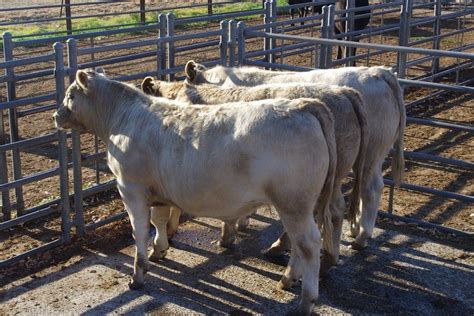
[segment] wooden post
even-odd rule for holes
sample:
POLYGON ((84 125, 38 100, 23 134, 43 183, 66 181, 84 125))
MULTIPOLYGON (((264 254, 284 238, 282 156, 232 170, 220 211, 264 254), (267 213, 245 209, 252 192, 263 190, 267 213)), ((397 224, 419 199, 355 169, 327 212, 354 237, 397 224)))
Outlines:
POLYGON ((208 15, 212 15, 213 13, 212 2, 213 4, 212 0, 209 0, 207 1, 208 5, 207 7, 208 11, 208 15))
POLYGON ((65 7, 66 21, 66 25, 67 35, 72 35, 72 28, 71 11, 70 0, 65 0, 65 7))
POLYGON ((143 26, 146 22, 145 0, 140 0, 140 22, 143 26))

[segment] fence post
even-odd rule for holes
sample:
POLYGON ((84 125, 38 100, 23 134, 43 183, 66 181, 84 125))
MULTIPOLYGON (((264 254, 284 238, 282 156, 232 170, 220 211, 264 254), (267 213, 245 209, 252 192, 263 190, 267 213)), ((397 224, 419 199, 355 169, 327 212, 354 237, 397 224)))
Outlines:
POLYGON ((208 4, 207 9, 208 11, 208 15, 212 15, 213 14, 212 1, 213 0, 209 0, 207 2, 208 4))
MULTIPOLYGON (((264 14, 264 23, 265 25, 271 23, 271 0, 266 0, 264 4, 264 9, 265 13, 264 14)), ((264 50, 265 52, 269 50, 270 48, 270 39, 266 37, 264 37, 264 50)), ((269 62, 270 57, 268 53, 266 53, 264 59, 265 62, 269 62)), ((270 28, 265 28, 265 32, 268 33, 270 32, 270 28)), ((270 69, 267 67, 265 67, 265 69, 270 69)))
POLYGON ((140 23, 143 25, 145 25, 146 21, 146 13, 145 0, 140 0, 140 23))
MULTIPOLYGON (((270 0, 270 23, 275 22, 276 22, 277 18, 277 4, 276 0, 270 0)), ((271 39, 270 42, 270 48, 271 50, 275 48, 276 46, 276 39, 271 39)), ((270 55, 270 58, 269 62, 273 64, 274 62, 275 64, 275 54, 273 51, 270 55)), ((270 33, 275 33, 276 31, 276 27, 272 26, 270 29, 270 33)))
POLYGON ((234 67, 236 63, 235 59, 235 55, 237 36, 237 22, 233 19, 231 20, 230 20, 228 24, 229 26, 229 34, 228 38, 229 44, 229 65, 230 67, 234 67))
POLYGON ((162 71, 166 68, 166 62, 167 58, 166 55, 165 42, 163 41, 166 36, 167 20, 165 13, 160 13, 158 17, 159 31, 159 35, 157 41, 157 74, 156 76, 158 80, 165 80, 165 76, 162 71))
POLYGON ((227 66, 228 46, 228 38, 229 34, 228 30, 229 24, 227 20, 222 20, 220 23, 220 28, 221 32, 219 44, 220 54, 220 64, 223 66, 227 66))
MULTIPOLYGON (((17 108, 11 108, 8 110, 8 114, 10 133, 10 144, 19 140, 17 108)), ((16 86, 14 78, 14 67, 5 67, 5 74, 11 78, 11 79, 7 81, 7 103, 16 99, 16 86)), ((4 60, 7 61, 13 60, 13 51, 14 45, 11 33, 7 32, 3 33, 4 56, 4 60)), ((13 171, 14 180, 18 180, 22 178, 21 169, 21 164, 20 151, 17 149, 12 149, 13 171)), ((18 215, 22 215, 24 210, 23 189, 21 186, 15 188, 16 203, 16 207, 18 215)))
MULTIPOLYGON (((346 39, 349 41, 353 41, 353 35, 349 34, 354 31, 355 27, 354 26, 354 20, 355 16, 354 12, 346 12, 345 30, 346 34, 346 39)), ((352 47, 346 46, 345 49, 345 57, 347 58, 353 56, 353 51, 354 51, 352 47)), ((346 6, 346 10, 352 9, 355 8, 355 0, 347 0, 346 6)), ((355 65, 353 60, 345 62, 347 66, 351 66, 355 65)))
MULTIPOLYGON (((167 43, 167 66, 168 70, 174 68, 175 64, 174 43, 171 39, 167 43)), ((167 37, 169 38, 174 36, 175 18, 175 16, 171 13, 167 13, 167 37)), ((173 81, 175 77, 173 73, 169 73, 168 76, 168 81, 173 81)))
MULTIPOLYGON (((2 214, 2 221, 6 221, 11 219, 11 208, 9 194, 9 190, 0 192, 1 196, 0 206, 2 214)), ((0 153, 0 184, 7 183, 8 181, 8 171, 6 154, 5 150, 0 153)), ((0 145, 7 143, 7 138, 5 134, 4 118, 4 114, 3 110, 0 110, 0 145)), ((7 99, 0 95, 1 102, 5 102, 7 99)))
MULTIPOLYGON (((73 130, 71 135, 72 143, 73 180, 75 224, 78 236, 84 235, 85 231, 85 226, 83 212, 83 194, 82 187, 83 183, 82 174, 82 163, 81 150, 80 133, 73 130)), ((75 39, 71 38, 67 40, 67 50, 69 74, 69 83, 74 82, 76 73, 78 68, 77 63, 77 43, 75 39)))
POLYGON ((239 21, 237 25, 237 35, 238 55, 238 66, 243 66, 245 62, 245 24, 243 21, 239 21))
POLYGON ((65 9, 66 21, 66 25, 67 35, 71 35, 72 33, 72 31, 71 8, 70 0, 65 0, 65 9))
MULTIPOLYGON (((407 47, 409 43, 410 33, 410 18, 411 4, 412 4, 411 0, 404 0, 404 3, 402 4, 401 11, 400 27, 399 36, 399 46, 407 47)), ((406 78, 406 64, 408 56, 408 53, 398 52, 397 64, 398 74, 399 78, 406 78)))
MULTIPOLYGON (((9 196, 9 190, 0 192, 1 196, 0 205, 0 209, 2 213, 2 221, 6 221, 11 219, 11 208, 9 196)), ((0 154, 0 184, 7 183, 8 181, 8 173, 6 153, 3 150, 0 154)), ((6 138, 4 126, 4 114, 3 110, 0 110, 0 145, 6 144, 6 138)), ((6 100, 6 99, 2 97, 2 102, 6 100)))
MULTIPOLYGON (((327 6, 323 6, 322 11, 323 17, 321 21, 321 38, 328 38, 328 28, 329 10, 327 6)), ((324 44, 319 44, 320 50, 318 67, 322 69, 326 68, 327 53, 328 45, 324 44)))
MULTIPOLYGON (((434 11, 434 15, 436 19, 433 26, 434 39, 433 40, 433 49, 439 50, 440 48, 440 41, 441 19, 441 11, 442 9, 441 0, 435 0, 434 11)), ((433 57, 432 62, 432 73, 433 75, 439 71, 439 57, 433 57)))
MULTIPOLYGON (((335 6, 331 4, 328 8, 328 18, 327 23, 328 21, 327 37, 328 39, 332 39, 334 38, 335 18, 335 6)), ((331 68, 332 66, 332 61, 333 45, 329 44, 327 47, 326 60, 325 64, 326 68, 331 68)))
MULTIPOLYGON (((62 237, 65 242, 70 241, 70 214, 69 191, 68 173, 67 140, 66 132, 58 130, 59 166, 61 211, 62 231, 62 237)), ((56 90, 56 102, 58 109, 64 98, 65 93, 64 80, 65 75, 63 53, 63 43, 56 42, 53 46, 55 57, 55 67, 54 71, 56 90)))

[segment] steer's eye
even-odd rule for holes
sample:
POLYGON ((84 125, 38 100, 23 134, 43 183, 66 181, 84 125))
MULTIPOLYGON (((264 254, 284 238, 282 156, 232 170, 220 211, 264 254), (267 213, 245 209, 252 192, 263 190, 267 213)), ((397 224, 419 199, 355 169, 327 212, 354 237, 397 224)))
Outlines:
POLYGON ((74 96, 73 95, 69 95, 68 99, 69 98, 71 100, 75 99, 74 98, 74 96))

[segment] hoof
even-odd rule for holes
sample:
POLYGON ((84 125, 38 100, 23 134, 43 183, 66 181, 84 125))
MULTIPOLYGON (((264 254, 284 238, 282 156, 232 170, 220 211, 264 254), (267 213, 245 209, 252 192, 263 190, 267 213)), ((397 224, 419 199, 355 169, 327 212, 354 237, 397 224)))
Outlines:
POLYGON ((330 270, 331 270, 337 265, 333 261, 324 257, 323 257, 321 261, 319 277, 322 278, 326 277, 330 270))
POLYGON ((291 289, 293 285, 298 281, 296 280, 294 280, 292 281, 284 277, 282 277, 282 279, 278 282, 277 287, 278 289, 285 290, 291 289))
POLYGON ((216 243, 221 247, 228 249, 233 249, 235 248, 234 241, 235 240, 229 241, 223 241, 221 240, 216 243))
POLYGON ((236 225, 236 229, 239 231, 245 230, 249 225, 250 221, 248 217, 245 217, 241 219, 240 218, 236 225))
POLYGON ((164 250, 160 251, 152 251, 152 252, 149 257, 149 260, 153 262, 157 262, 162 259, 165 258, 166 254, 167 254, 167 250, 164 250))
POLYGON ((271 247, 267 249, 262 251, 262 254, 267 257, 274 258, 278 258, 283 257, 286 253, 287 251, 284 249, 277 247, 271 247))
POLYGON ((351 243, 350 248, 354 250, 360 251, 366 248, 367 246, 367 244, 363 245, 361 245, 355 241, 351 243))
POLYGON ((350 228, 350 233, 347 235, 350 237, 355 238, 359 235, 360 229, 360 225, 351 223, 350 228))
POLYGON ((142 288, 143 288, 144 284, 143 282, 138 282, 134 280, 132 280, 128 285, 131 290, 138 290, 142 288))
POLYGON ((177 231, 178 230, 168 230, 167 233, 167 237, 169 241, 171 239, 176 235, 177 231))

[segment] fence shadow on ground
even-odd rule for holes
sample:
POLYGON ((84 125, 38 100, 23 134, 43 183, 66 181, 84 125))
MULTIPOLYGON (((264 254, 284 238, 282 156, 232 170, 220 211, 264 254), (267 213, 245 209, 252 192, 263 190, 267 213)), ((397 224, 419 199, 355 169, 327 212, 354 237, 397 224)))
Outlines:
MULTIPOLYGON (((274 212, 271 216, 259 214, 252 216, 252 226, 240 238, 234 249, 222 251, 212 241, 219 237, 216 222, 197 220, 183 227, 173 242, 174 254, 156 264, 151 264, 144 289, 139 291, 122 290, 84 313, 88 315, 118 311, 130 314, 149 312, 176 312, 184 309, 208 314, 219 313, 231 314, 248 312, 257 313, 286 313, 297 306, 300 287, 294 289, 282 299, 274 289, 285 267, 270 262, 260 253, 281 233, 281 226, 275 218, 274 212), (254 291, 255 284, 263 289, 254 291), (192 257, 200 258, 197 262, 192 257)), ((428 314, 437 313, 473 314, 474 310, 467 299, 473 295, 469 282, 474 272, 474 266, 456 261, 463 256, 463 252, 432 242, 425 238, 406 234, 391 230, 378 230, 365 251, 358 252, 348 249, 349 240, 344 238, 341 262, 320 284, 320 298, 317 311, 339 311, 351 313, 397 313, 404 312, 428 314)), ((130 241, 105 250, 98 247, 99 255, 93 250, 82 251, 82 259, 62 270, 40 278, 28 281, 7 291, 2 301, 7 304, 9 300, 54 284, 60 280, 94 266, 100 265, 126 275, 131 275, 133 264, 132 249, 126 247, 132 245, 130 241)), ((89 291, 98 290, 91 283, 89 291)), ((121 278, 120 283, 127 282, 129 278, 121 278)))

